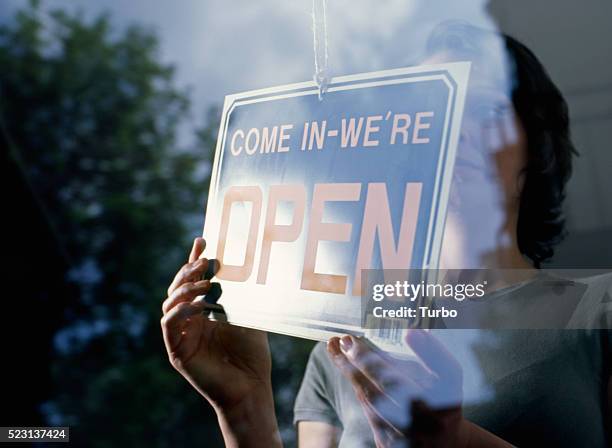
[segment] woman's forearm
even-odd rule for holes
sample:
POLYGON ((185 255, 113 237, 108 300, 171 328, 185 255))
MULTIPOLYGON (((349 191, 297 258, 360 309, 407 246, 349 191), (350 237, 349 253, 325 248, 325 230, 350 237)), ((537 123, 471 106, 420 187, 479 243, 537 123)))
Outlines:
POLYGON ((464 441, 463 447, 468 448, 506 448, 513 447, 513 445, 505 441, 494 434, 475 424, 464 419, 463 437, 464 441))
POLYGON ((232 448, 239 447, 282 447, 282 442, 280 438, 274 407, 273 397, 271 391, 264 391, 256 396, 247 397, 237 405, 229 409, 223 409, 215 408, 226 447, 232 448))

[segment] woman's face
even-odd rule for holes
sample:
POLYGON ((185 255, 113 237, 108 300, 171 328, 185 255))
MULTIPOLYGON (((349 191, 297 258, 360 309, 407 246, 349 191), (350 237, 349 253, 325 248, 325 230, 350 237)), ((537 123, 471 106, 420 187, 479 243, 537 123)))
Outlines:
POLYGON ((441 268, 450 269, 480 268, 489 266, 508 267, 496 260, 501 252, 516 249, 516 230, 522 185, 522 172, 527 162, 527 143, 525 130, 513 106, 510 94, 510 86, 505 87, 499 83, 499 77, 492 78, 490 70, 485 73, 473 65, 468 91, 451 187, 447 220, 441 255, 441 268))

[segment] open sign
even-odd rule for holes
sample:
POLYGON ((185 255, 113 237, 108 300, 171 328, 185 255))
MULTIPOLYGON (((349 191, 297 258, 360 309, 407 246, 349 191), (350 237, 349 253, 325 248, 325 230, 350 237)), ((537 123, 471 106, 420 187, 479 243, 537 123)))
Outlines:
POLYGON ((449 189, 469 71, 469 62, 393 70, 335 78, 320 102, 317 87, 311 82, 243 93, 226 97, 215 157, 204 232, 208 245, 204 256, 219 259, 221 266, 218 276, 224 289, 220 302, 230 323, 318 339, 342 332, 360 333, 361 270, 367 269, 437 268, 449 189))

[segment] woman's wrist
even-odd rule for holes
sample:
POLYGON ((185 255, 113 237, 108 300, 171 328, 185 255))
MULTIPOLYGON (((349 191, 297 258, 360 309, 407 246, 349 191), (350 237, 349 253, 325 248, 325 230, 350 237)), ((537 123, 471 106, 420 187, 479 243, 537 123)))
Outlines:
POLYGON ((456 446, 463 448, 512 448, 513 445, 505 441, 494 434, 475 424, 463 418, 459 430, 459 444, 456 446))
POLYGON ((469 448, 471 445, 471 438, 473 429, 473 425, 467 420, 462 416, 459 424, 457 442, 458 440, 457 447, 460 448, 469 448))
POLYGON ((275 412, 273 396, 271 387, 264 387, 245 397, 237 404, 229 408, 221 408, 214 406, 223 435, 226 447, 282 447, 282 442, 280 438, 275 412))

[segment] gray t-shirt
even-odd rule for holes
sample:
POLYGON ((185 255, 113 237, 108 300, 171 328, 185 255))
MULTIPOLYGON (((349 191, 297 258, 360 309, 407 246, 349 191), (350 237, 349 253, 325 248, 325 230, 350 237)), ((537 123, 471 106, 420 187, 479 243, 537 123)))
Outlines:
MULTIPOLYGON (((464 394, 463 413, 466 418, 517 446, 606 447, 605 419, 607 402, 607 386, 612 370, 612 331, 606 330, 453 330, 445 329, 432 331, 462 363, 464 377, 464 394)), ((369 447, 374 445, 370 427, 350 384, 335 367, 327 355, 325 343, 318 343, 312 351, 294 407, 294 421, 319 421, 328 423, 342 429, 339 447, 369 447)), ((610 300, 609 287, 600 301, 610 300)), ((593 289, 588 285, 586 293, 593 289)))

